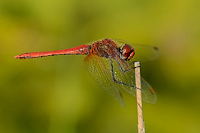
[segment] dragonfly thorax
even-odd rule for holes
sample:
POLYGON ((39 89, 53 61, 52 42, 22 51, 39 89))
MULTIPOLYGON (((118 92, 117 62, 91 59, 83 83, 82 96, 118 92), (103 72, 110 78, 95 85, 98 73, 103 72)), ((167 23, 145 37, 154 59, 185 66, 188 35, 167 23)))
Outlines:
POLYGON ((121 50, 120 48, 120 58, 127 61, 131 59, 131 57, 132 59, 135 54, 134 48, 132 48, 129 44, 125 44, 122 48, 121 50))

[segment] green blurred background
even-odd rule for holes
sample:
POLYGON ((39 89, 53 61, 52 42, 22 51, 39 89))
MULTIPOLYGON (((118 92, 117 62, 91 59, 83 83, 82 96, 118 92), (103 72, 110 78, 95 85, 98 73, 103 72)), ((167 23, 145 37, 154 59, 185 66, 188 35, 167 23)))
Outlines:
POLYGON ((117 38, 140 44, 154 45, 160 48, 161 54, 157 60, 148 62, 142 62, 142 75, 153 87, 157 94, 157 103, 154 105, 145 103, 143 104, 146 132, 153 133, 170 133, 174 132, 189 133, 198 133, 200 129, 200 75, 200 54, 199 50, 200 46, 200 1, 194 0, 170 0, 166 1, 154 0, 125 0, 121 1, 109 0, 94 1, 84 0, 58 0, 54 1, 28 0, 0 0, 0 98, 0 133, 133 133, 137 132, 137 111, 135 98, 127 93, 123 92, 126 104, 126 108, 124 108, 118 103, 111 96, 101 89, 95 81, 90 76, 84 67, 83 61, 85 56, 75 56, 71 55, 25 60, 19 60, 12 58, 16 55, 26 52, 32 52, 65 49, 103 38, 117 38))

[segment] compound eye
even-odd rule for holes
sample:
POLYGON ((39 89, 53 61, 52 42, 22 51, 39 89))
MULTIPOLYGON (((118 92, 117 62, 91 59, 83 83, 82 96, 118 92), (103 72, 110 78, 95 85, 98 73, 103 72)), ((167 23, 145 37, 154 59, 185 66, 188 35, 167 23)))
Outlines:
POLYGON ((121 54, 120 55, 121 59, 128 61, 129 60, 133 57, 135 53, 134 48, 132 48, 129 44, 125 44, 122 48, 120 52, 121 54))

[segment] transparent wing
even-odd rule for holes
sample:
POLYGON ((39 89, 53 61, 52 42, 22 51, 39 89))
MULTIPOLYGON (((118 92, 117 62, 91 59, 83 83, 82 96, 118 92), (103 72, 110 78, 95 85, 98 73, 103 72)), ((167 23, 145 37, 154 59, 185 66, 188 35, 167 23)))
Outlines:
MULTIPOLYGON (((116 80, 125 84, 120 84, 116 83, 118 87, 123 89, 127 92, 136 97, 135 79, 134 64, 133 65, 129 65, 128 63, 124 61, 124 62, 117 59, 115 60, 113 60, 113 71, 115 80, 116 80), (130 69, 131 67, 132 69, 126 72, 122 72, 123 69, 124 71, 130 69), (120 68, 121 66, 122 70, 120 68), (125 85, 126 84, 128 85, 125 85)), ((152 87, 151 86, 145 79, 141 78, 142 96, 142 100, 145 102, 153 104, 156 103, 156 95, 152 87)))
POLYGON ((112 39, 117 45, 119 47, 123 46, 124 44, 128 44, 132 46, 134 48, 135 52, 135 54, 132 60, 137 61, 142 61, 140 62, 147 61, 148 61, 156 59, 160 54, 160 52, 158 48, 154 46, 145 45, 130 43, 126 41, 118 39, 112 39))
MULTIPOLYGON (((124 73, 122 70, 127 70, 131 68, 134 68, 134 64, 130 66, 127 62, 122 61, 118 59, 114 60, 112 60, 113 70, 113 72, 111 68, 111 63, 109 59, 108 58, 100 57, 96 55, 92 54, 89 54, 84 60, 86 68, 94 80, 107 92, 111 95, 123 106, 125 106, 125 104, 121 93, 118 88, 121 88, 130 94, 136 97, 135 78, 135 74, 134 69, 132 69, 124 73), (112 73, 113 73, 115 80, 124 83, 122 84, 114 82, 112 75, 112 73)), ((150 84, 142 78, 141 77, 142 91, 142 100, 145 102, 153 104, 156 102, 156 95, 152 88, 150 84)))
POLYGON ((94 80, 107 92, 111 95, 123 106, 125 106, 124 100, 121 93, 116 85, 117 84, 113 82, 111 72, 111 67, 110 60, 108 58, 100 57, 91 53, 88 55, 87 55, 84 61, 86 68, 94 80))

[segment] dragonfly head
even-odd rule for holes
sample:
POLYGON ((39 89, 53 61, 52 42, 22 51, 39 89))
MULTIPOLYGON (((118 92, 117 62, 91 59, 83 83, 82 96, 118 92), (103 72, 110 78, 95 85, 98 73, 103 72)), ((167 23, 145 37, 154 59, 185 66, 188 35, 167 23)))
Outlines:
POLYGON ((129 44, 125 44, 120 50, 120 58, 124 60, 129 61, 135 54, 134 48, 132 48, 129 44))

